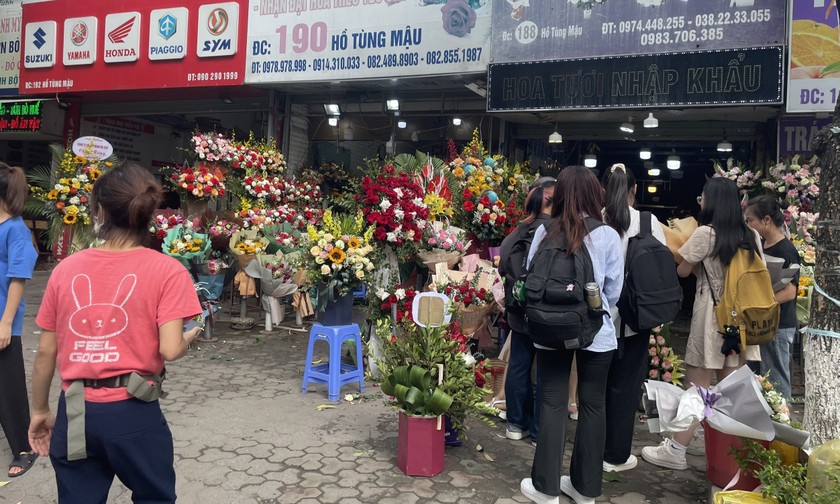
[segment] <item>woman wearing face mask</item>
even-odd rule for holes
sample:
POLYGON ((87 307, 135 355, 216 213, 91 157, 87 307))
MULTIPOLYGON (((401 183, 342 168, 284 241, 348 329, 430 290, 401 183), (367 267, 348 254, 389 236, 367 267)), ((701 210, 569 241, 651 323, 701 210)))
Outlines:
MULTIPOLYGON (((787 400, 791 400, 790 347, 793 342, 797 326, 796 311, 796 301, 799 279, 798 272, 788 285, 775 293, 776 301, 781 305, 780 321, 776 338, 761 347, 761 373, 770 372, 769 378, 776 388, 787 400)), ((746 223, 762 237, 764 255, 784 259, 783 267, 787 268, 800 264, 799 254, 791 241, 787 238, 782 230, 785 224, 785 217, 777 200, 768 196, 760 196, 749 200, 744 213, 746 223)))

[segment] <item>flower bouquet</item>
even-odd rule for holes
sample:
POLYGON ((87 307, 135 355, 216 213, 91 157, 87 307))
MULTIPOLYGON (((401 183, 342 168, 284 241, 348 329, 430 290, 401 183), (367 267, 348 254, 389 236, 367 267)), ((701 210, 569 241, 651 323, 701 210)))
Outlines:
POLYGON ((263 254, 268 245, 268 240, 256 231, 252 230, 241 230, 232 233, 229 242, 229 247, 231 252, 236 258, 240 268, 243 269, 258 254, 263 254))
POLYGON ((478 196, 469 189, 465 189, 463 209, 467 214, 466 228, 474 233, 478 240, 499 244, 507 235, 509 230, 508 222, 509 218, 506 205, 497 197, 493 191, 487 191, 482 195, 478 196))
POLYGON ((374 228, 364 229, 364 221, 361 213, 354 216, 335 216, 328 210, 324 213, 323 226, 319 229, 314 226, 308 226, 307 232, 311 249, 302 255, 301 266, 306 272, 311 282, 319 286, 317 305, 322 311, 328 302, 332 302, 349 295, 355 289, 368 281, 374 268, 371 256, 373 249, 369 242, 374 228))
POLYGON ((667 383, 671 383, 677 386, 682 386, 682 379, 685 375, 685 369, 683 360, 677 356, 673 349, 668 344, 668 339, 670 336, 670 325, 666 325, 653 330, 650 336, 649 341, 648 379, 662 381, 667 383))
POLYGON ((371 320, 386 319, 391 319, 398 324, 412 320, 412 303, 417 294, 416 289, 410 287, 404 288, 398 286, 388 290, 381 287, 374 292, 377 302, 370 302, 371 320))
POLYGON ((263 231, 264 235, 269 239, 269 253, 280 251, 284 254, 288 254, 297 250, 301 245, 301 233, 287 222, 277 225, 266 226, 263 231))
POLYGON ((740 191, 742 195, 747 195, 751 194, 762 186, 759 183, 763 173, 762 170, 754 171, 747 169, 743 164, 739 164, 732 158, 727 159, 725 168, 716 160, 713 161, 714 173, 713 177, 720 178, 725 178, 735 182, 740 191))
POLYGON ((361 203, 365 221, 373 227, 373 239, 384 244, 389 244, 395 247, 396 251, 404 256, 412 252, 403 244, 419 242, 428 217, 428 209, 423 201, 424 190, 404 172, 396 174, 393 166, 387 165, 382 168, 383 173, 375 178, 365 177, 362 181, 362 194, 356 196, 361 203))
POLYGON ((470 242, 465 240, 463 231, 455 227, 444 228, 436 223, 425 228, 420 245, 421 249, 417 254, 417 262, 434 271, 436 263, 445 263, 450 269, 457 263, 469 246, 470 242))
POLYGON ((240 229, 237 223, 223 219, 219 219, 214 222, 207 228, 207 232, 210 238, 213 249, 222 252, 229 250, 229 242, 232 235, 240 229))
POLYGON ((284 319, 283 312, 279 299, 291 295, 297 291, 298 287, 292 280, 296 268, 292 265, 299 261, 297 254, 286 255, 279 253, 275 255, 259 255, 255 261, 249 262, 245 268, 245 272, 252 278, 260 279, 262 292, 261 303, 263 310, 270 315, 273 323, 279 323, 284 319))
POLYGON ((220 168, 214 168, 204 163, 200 163, 194 167, 187 165, 181 165, 173 167, 173 172, 169 177, 170 184, 175 190, 189 201, 198 201, 211 199, 225 194, 224 176, 220 168))
POLYGON ((460 280, 435 285, 434 290, 448 296, 453 302, 455 310, 454 319, 460 323, 461 331, 468 339, 479 339, 482 333, 488 330, 487 325, 487 316, 495 307, 493 295, 485 280, 487 277, 480 270, 475 273, 460 280))
POLYGON ((181 212, 177 210, 173 211, 162 211, 154 215, 152 221, 149 231, 153 236, 161 240, 165 238, 169 230, 174 227, 185 222, 185 218, 181 212))
POLYGON ((248 195, 260 201, 269 202, 276 202, 281 199, 284 189, 284 185, 282 179, 276 176, 267 176, 259 173, 247 175, 242 179, 242 184, 245 191, 248 195))
POLYGON ((230 159, 231 167, 235 170, 244 170, 249 173, 261 172, 276 173, 281 173, 286 169, 287 165, 282 153, 276 150, 273 139, 269 139, 264 141, 256 141, 252 131, 247 141, 243 142, 234 142, 230 155, 230 159))
POLYGON ((163 242, 163 252, 173 257, 181 262, 196 278, 199 272, 198 267, 204 259, 210 246, 207 236, 189 229, 185 228, 183 224, 179 224, 168 230, 163 242))
POLYGON ((229 139, 223 135, 215 132, 203 133, 196 131, 190 139, 191 151, 196 158, 203 161, 225 163, 230 162, 234 148, 229 139))
POLYGON ((819 184, 821 168, 813 165, 817 158, 813 158, 809 163, 799 165, 799 156, 794 156, 789 163, 783 162, 778 163, 769 169, 769 179, 761 184, 767 189, 773 191, 775 195, 786 201, 790 205, 800 208, 802 211, 809 212, 813 209, 814 203, 820 192, 819 184))

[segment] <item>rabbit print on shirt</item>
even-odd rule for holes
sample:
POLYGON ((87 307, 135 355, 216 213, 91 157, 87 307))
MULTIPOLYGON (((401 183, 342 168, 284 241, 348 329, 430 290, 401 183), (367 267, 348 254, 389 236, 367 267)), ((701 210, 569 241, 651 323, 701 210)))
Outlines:
POLYGON ((137 282, 137 277, 133 274, 124 275, 117 288, 112 301, 103 303, 94 303, 91 279, 87 274, 77 274, 72 281, 72 292, 75 304, 77 308, 71 316, 69 322, 69 329, 77 336, 88 339, 99 340, 111 338, 120 334, 127 328, 129 319, 126 311, 123 307, 132 294, 137 282))

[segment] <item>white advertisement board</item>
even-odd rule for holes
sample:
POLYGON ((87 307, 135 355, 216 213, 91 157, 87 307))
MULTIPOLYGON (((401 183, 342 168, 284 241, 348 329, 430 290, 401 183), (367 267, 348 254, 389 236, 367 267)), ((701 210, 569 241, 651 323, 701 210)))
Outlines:
POLYGON ((251 0, 248 21, 246 83, 259 83, 383 78, 476 72, 484 72, 490 57, 491 23, 491 6, 489 0, 251 0))
POLYGON ((21 31, 21 0, 0 0, 0 94, 16 94, 19 82, 21 31))

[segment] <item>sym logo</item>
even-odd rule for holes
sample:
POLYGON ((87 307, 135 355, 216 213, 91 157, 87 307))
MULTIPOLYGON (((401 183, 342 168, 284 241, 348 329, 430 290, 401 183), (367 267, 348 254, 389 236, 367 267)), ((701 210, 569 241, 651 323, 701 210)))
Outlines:
POLYGON ((41 49, 46 42, 46 38, 45 40, 46 33, 43 29, 39 27, 33 36, 34 40, 33 44, 37 49, 41 49))
POLYGON ((77 46, 83 45, 87 41, 88 35, 88 29, 87 25, 83 22, 77 22, 72 28, 70 37, 73 44, 77 46))
POLYGON ((133 16, 125 22, 118 26, 108 33, 108 37, 111 42, 116 43, 123 43, 128 35, 130 34, 135 22, 136 18, 133 16))
POLYGON ((218 36, 225 32, 229 23, 228 13, 223 8, 216 8, 209 14, 207 22, 207 28, 211 35, 218 36))
POLYGON ((165 40, 169 40, 177 31, 177 20, 172 14, 168 13, 160 18, 158 24, 158 32, 165 40))

